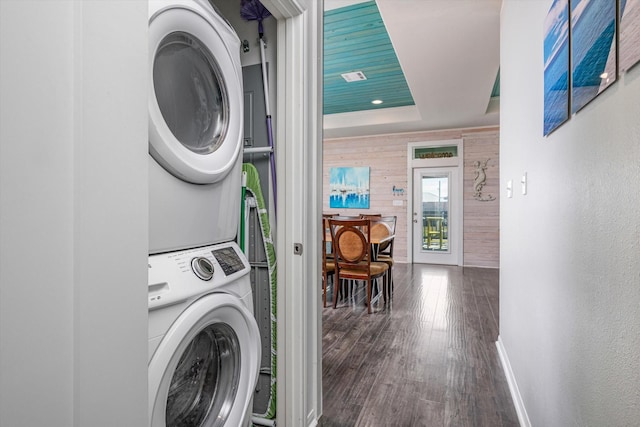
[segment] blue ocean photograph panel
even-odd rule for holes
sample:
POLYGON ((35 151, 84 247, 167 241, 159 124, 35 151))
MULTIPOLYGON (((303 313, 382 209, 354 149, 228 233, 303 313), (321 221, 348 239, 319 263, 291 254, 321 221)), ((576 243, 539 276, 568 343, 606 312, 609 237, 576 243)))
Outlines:
POLYGON ((616 81, 617 72, 616 67, 616 0, 571 0, 572 92, 571 104, 573 113, 577 112, 604 90, 616 81))
POLYGON ((544 118, 543 135, 548 135, 557 128, 569 118, 569 11, 568 0, 554 0, 545 20, 544 27, 544 118))
POLYGON ((365 209, 369 209, 369 167, 332 167, 330 170, 329 184, 330 182, 330 208, 365 209))
POLYGON ((621 72, 629 69, 640 62, 640 0, 620 0, 620 17, 619 40, 619 66, 621 72))

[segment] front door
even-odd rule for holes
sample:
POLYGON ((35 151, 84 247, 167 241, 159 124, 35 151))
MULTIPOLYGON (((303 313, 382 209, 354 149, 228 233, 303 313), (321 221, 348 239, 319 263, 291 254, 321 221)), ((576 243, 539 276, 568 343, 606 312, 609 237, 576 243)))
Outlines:
POLYGON ((459 257, 460 210, 458 180, 458 167, 444 167, 440 168, 414 168, 413 189, 413 231, 413 263, 424 263, 458 265, 459 257))

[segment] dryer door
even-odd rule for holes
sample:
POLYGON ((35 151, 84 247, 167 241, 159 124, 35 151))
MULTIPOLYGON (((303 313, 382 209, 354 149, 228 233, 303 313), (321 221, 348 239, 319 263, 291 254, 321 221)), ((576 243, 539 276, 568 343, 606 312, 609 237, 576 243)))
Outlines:
POLYGON ((149 92, 149 150, 152 157, 170 173, 187 182, 199 184, 214 183, 225 177, 233 166, 240 152, 242 139, 243 100, 239 53, 239 41, 231 28, 212 11, 191 9, 184 6, 173 6, 159 9, 149 19, 149 67, 151 86, 149 92))
POLYGON ((261 354, 259 332, 255 319, 238 298, 228 294, 209 294, 190 305, 174 323, 166 334, 149 363, 149 418, 151 427, 190 426, 214 426, 235 427, 247 425, 251 412, 251 404, 258 373, 261 354))

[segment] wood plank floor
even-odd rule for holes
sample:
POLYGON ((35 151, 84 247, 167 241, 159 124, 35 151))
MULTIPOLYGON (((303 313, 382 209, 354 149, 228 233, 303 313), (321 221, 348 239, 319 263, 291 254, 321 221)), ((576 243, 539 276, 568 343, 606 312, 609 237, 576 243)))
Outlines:
POLYGON ((395 289, 391 303, 380 302, 372 306, 375 312, 368 316, 364 301, 363 285, 359 287, 353 300, 340 302, 337 309, 327 308, 323 310, 323 414, 319 425, 325 427, 365 426, 369 427, 436 426, 519 426, 517 417, 496 349, 498 330, 498 270, 413 264, 397 264, 394 268, 395 289))

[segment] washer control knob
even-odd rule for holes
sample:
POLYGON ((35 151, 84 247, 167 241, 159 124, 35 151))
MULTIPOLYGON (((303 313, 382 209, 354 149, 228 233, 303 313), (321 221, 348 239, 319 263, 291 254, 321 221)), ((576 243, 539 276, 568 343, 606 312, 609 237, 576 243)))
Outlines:
POLYGON ((205 281, 211 280, 213 276, 214 270, 214 266, 212 262, 208 259, 204 257, 197 257, 192 259, 191 264, 192 269, 196 276, 201 279, 205 281))

